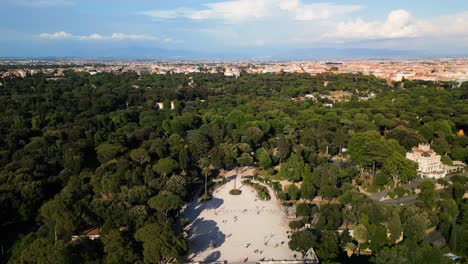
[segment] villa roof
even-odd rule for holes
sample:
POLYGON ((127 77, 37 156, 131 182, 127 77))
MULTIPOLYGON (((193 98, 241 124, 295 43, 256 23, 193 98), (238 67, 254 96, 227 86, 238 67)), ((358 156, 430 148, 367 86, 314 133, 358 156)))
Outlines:
POLYGON ((100 229, 98 228, 92 228, 94 229, 89 229, 82 232, 81 235, 86 236, 95 236, 100 235, 100 229))

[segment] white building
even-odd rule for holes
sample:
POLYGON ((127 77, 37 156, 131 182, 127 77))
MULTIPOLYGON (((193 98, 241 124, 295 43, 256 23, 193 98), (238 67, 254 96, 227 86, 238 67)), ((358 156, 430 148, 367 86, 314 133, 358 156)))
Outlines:
POLYGON ((418 175, 424 178, 433 178, 437 179, 445 177, 447 173, 444 165, 441 161, 441 156, 437 154, 434 150, 431 149, 429 144, 419 144, 419 147, 413 147, 412 152, 406 153, 406 158, 412 160, 418 164, 418 175))
POLYGON ((241 73, 239 69, 237 68, 226 68, 224 74, 224 75, 228 77, 232 77, 233 76, 237 78, 240 77, 241 73))
MULTIPOLYGON (((164 102, 158 102, 157 104, 159 108, 160 109, 164 109, 164 102)), ((173 100, 172 102, 171 100, 170 105, 171 110, 174 110, 175 108, 175 104, 173 100)))

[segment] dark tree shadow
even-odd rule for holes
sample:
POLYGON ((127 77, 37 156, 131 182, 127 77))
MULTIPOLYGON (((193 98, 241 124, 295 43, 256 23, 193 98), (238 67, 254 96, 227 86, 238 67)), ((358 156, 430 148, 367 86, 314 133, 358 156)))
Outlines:
POLYGON ((224 202, 222 199, 216 198, 212 198, 211 200, 203 202, 197 202, 197 200, 192 201, 188 206, 185 211, 184 214, 190 221, 193 221, 198 218, 198 217, 202 211, 207 210, 214 210, 219 209, 224 202))
POLYGON ((211 220, 200 219, 196 219, 192 224, 189 233, 189 239, 190 251, 196 255, 197 255, 211 248, 216 248, 222 245, 225 241, 226 236, 220 230, 216 222, 211 220))
POLYGON ((228 182, 228 183, 235 179, 235 178, 239 175, 236 174, 226 177, 226 179, 228 182))
POLYGON ((218 260, 221 256, 221 255, 220 251, 216 251, 214 252, 213 252, 204 259, 204 262, 214 262, 218 260))

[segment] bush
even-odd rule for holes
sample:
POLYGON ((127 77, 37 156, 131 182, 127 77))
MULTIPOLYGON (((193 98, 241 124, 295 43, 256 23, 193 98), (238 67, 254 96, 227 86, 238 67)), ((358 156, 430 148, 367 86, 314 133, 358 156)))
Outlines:
POLYGON ((406 190, 402 187, 399 186, 395 188, 394 191, 397 197, 398 196, 400 198, 404 196, 406 192, 406 190))
POLYGON ((228 192, 232 195, 240 195, 242 191, 238 189, 233 189, 228 192))
POLYGON ((270 200, 271 198, 271 197, 267 188, 264 186, 257 183, 255 183, 249 180, 245 180, 244 179, 243 184, 253 187, 257 192, 258 198, 261 200, 270 200))
POLYGON ((270 185, 273 190, 277 193, 282 192, 282 187, 280 183, 278 182, 272 182, 270 185))

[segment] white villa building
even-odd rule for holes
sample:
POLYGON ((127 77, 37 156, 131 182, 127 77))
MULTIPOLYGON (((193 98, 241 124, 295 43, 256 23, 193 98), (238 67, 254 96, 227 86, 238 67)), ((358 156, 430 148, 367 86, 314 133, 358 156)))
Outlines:
POLYGON ((447 173, 444 165, 441 161, 441 156, 437 154, 434 150, 431 149, 429 144, 419 144, 419 147, 413 147, 411 152, 406 153, 406 158, 412 160, 418 164, 418 175, 424 178, 432 178, 437 179, 445 177, 447 173))

